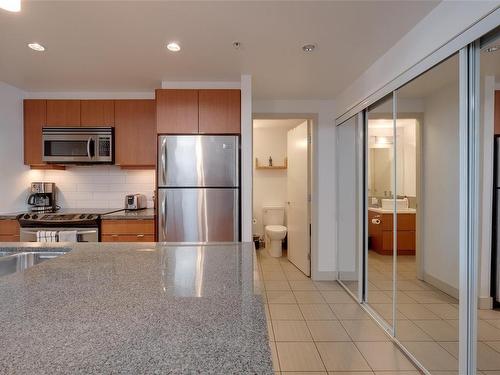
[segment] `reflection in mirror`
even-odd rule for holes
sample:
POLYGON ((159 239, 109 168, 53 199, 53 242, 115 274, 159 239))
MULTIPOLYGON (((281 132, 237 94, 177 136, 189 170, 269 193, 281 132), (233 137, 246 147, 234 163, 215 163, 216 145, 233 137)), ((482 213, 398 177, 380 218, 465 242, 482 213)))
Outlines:
POLYGON ((358 204, 359 200, 356 193, 358 190, 358 182, 357 175, 359 171, 356 160, 358 149, 356 141, 357 137, 357 115, 339 125, 336 129, 337 135, 337 179, 338 183, 337 188, 337 201, 338 217, 342 219, 337 221, 338 278, 354 295, 358 296, 359 279, 360 275, 359 271, 360 267, 359 256, 359 225, 358 204))
POLYGON ((477 366, 478 371, 489 374, 500 373, 500 202, 500 173, 493 171, 499 171, 500 163, 500 39, 489 39, 492 40, 481 48, 480 57, 480 124, 479 128, 483 138, 482 142, 483 174, 482 199, 480 203, 484 225, 482 231, 482 243, 480 244, 479 261, 478 305, 477 366))
POLYGON ((397 166, 396 170, 397 198, 396 210, 397 278, 395 336, 420 363, 431 373, 458 373, 458 350, 459 242, 459 88, 458 81, 459 73, 458 56, 454 55, 396 91, 397 103, 397 166))
POLYGON ((367 146, 367 197, 368 201, 367 224, 368 231, 367 272, 367 282, 365 299, 369 306, 392 327, 393 321, 393 253, 392 222, 394 211, 395 182, 394 177, 394 142, 393 99, 391 94, 369 107, 367 111, 367 130, 366 134, 367 146))

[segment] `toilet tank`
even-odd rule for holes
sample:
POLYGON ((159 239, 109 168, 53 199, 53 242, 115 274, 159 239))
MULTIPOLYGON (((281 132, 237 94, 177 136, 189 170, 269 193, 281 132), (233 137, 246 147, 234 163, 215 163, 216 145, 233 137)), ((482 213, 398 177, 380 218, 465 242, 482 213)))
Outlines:
POLYGON ((277 207, 273 206, 275 207, 263 207, 263 224, 264 226, 271 225, 284 225, 285 213, 285 208, 283 207, 277 207))

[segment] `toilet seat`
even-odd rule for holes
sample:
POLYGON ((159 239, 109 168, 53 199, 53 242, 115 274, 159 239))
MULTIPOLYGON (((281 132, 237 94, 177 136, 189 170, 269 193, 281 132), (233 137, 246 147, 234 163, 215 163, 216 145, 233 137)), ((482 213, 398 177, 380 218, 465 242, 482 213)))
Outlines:
POLYGON ((268 231, 276 232, 287 231, 287 227, 280 225, 267 225, 265 228, 265 230, 270 230, 268 231))

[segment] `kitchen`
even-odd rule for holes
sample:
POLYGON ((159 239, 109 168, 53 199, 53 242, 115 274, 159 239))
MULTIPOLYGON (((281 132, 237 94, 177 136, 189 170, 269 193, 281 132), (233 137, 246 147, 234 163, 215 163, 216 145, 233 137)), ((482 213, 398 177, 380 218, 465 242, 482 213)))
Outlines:
MULTIPOLYGON (((236 1, 70 1, 0 0, 0 211, 0 315, 3 323, 0 338, 0 374, 39 374, 142 373, 205 374, 376 373, 406 373, 414 375, 423 367, 394 341, 394 331, 388 331, 342 283, 339 249, 349 249, 358 242, 339 243, 340 236, 358 233, 341 209, 348 207, 355 188, 338 197, 339 150, 348 155, 358 148, 338 142, 339 120, 356 109, 365 113, 381 86, 420 62, 427 54, 466 30, 469 24, 491 26, 492 5, 463 2, 236 1), (296 174, 291 187, 302 186, 304 212, 294 211, 301 224, 301 242, 294 241, 294 220, 288 220, 282 207, 293 208, 293 198, 255 210, 254 165, 273 183, 278 176, 296 171, 297 150, 302 150, 304 171, 296 174), (286 151, 268 137, 265 155, 254 155, 254 119, 301 119, 303 132, 287 141, 286 151), (268 247, 255 247, 255 223, 267 230, 268 247), (292 262, 293 246, 299 243, 303 269, 292 262), (438 27, 443 17, 454 21, 447 34, 438 27), (426 43, 407 43, 416 36, 426 43)), ((384 200, 397 195, 416 196, 397 191, 373 195, 373 209, 384 209, 384 200)), ((390 295, 375 289, 373 302, 386 314, 390 295)), ((410 226, 408 253, 418 249, 418 227, 410 226)), ((454 341, 438 353, 456 358, 454 341)), ((393 269, 381 262, 374 264, 387 273, 393 269)), ((399 235, 395 227, 385 235, 399 235)), ((413 273, 413 264, 402 264, 413 273)), ((453 315, 454 324, 464 323, 453 315)))
MULTIPOLYGON (((162 233, 158 241, 220 240, 239 240, 238 187, 238 157, 239 143, 237 136, 240 131, 240 91, 235 89, 194 90, 157 89, 155 100, 96 100, 24 99, 24 163, 34 170, 41 170, 46 179, 51 177, 61 182, 62 189, 52 182, 32 182, 27 200, 32 203, 29 212, 1 214, 0 231, 3 241, 36 241, 36 230, 24 228, 36 228, 53 232, 62 226, 72 229, 88 225, 89 213, 94 220, 95 235, 89 242, 154 242, 156 233, 162 233), (226 183, 225 178, 230 178, 235 192, 229 211, 220 213, 222 220, 234 220, 234 231, 229 237, 183 238, 183 234, 169 238, 165 233, 166 228, 155 227, 155 192, 159 192, 162 208, 166 204, 162 189, 156 190, 156 186, 147 186, 156 166, 156 145, 169 139, 172 148, 176 147, 173 141, 179 140, 188 152, 167 168, 174 173, 159 181, 159 186, 169 186, 176 181, 175 165, 186 168, 184 163, 194 149, 195 143, 187 144, 188 140, 208 140, 203 149, 217 148, 217 137, 205 134, 226 134, 219 145, 233 151, 233 164, 228 166, 228 175, 221 175, 222 180, 213 180, 214 187, 226 183), (134 175, 144 184, 101 184, 98 174, 92 172, 103 165, 116 165, 129 176, 134 175), (150 192, 146 194, 124 195, 123 202, 119 202, 119 193, 110 192, 130 189, 136 186, 150 192), (88 202, 80 200, 73 201, 78 207, 68 207, 72 196, 79 194, 90 198, 88 202), (59 210, 59 195, 66 196, 66 204, 59 210), (116 198, 105 203, 99 201, 100 195, 116 198), (71 192, 71 180, 80 181, 76 186, 77 192, 71 192), (62 219, 63 215, 74 215, 69 221, 62 219), (201 134, 194 137, 187 134, 201 134), (90 207, 97 204, 100 208, 90 207)), ((164 159, 160 155, 158 176, 164 176, 167 166, 161 164, 164 159)), ((224 159, 215 160, 217 170, 224 166, 224 159)), ((187 181, 185 186, 194 187, 199 182, 187 181)), ((207 179, 218 174, 207 171, 207 179)), ((107 173, 114 173, 115 169, 108 168, 107 173)), ((163 217, 158 223, 166 223, 163 217)), ((162 210, 162 215, 171 215, 162 210)), ((208 193, 215 191, 209 188, 208 193)))

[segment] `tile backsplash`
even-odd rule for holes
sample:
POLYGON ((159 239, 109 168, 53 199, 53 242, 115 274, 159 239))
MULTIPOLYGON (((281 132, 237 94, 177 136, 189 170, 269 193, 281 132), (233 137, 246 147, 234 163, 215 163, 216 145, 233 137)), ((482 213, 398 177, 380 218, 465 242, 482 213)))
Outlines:
POLYGON ((153 207, 153 194, 155 187, 155 170, 123 170, 116 166, 93 166, 79 166, 69 167, 65 170, 49 170, 43 171, 41 179, 46 182, 55 182, 57 189, 57 201, 58 205, 64 208, 123 208, 124 204, 124 198, 125 194, 140 193, 145 194, 148 200, 148 207, 153 207))

